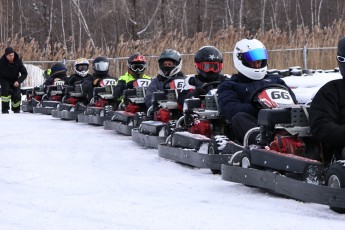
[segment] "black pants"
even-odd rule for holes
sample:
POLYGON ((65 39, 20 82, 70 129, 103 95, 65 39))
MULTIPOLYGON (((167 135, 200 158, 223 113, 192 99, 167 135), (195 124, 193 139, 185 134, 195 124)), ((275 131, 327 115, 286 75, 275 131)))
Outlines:
POLYGON ((252 128, 257 127, 257 119, 253 116, 247 113, 240 112, 233 116, 233 117, 231 121, 232 126, 232 130, 234 134, 236 139, 240 142, 243 143, 244 137, 247 132, 248 131, 252 128))
POLYGON ((4 113, 8 112, 8 111, 10 108, 10 103, 11 101, 11 106, 13 111, 15 112, 19 112, 20 111, 21 95, 20 87, 16 87, 12 84, 14 83, 9 83, 8 81, 2 80, 0 81, 1 87, 1 94, 2 112, 4 113))

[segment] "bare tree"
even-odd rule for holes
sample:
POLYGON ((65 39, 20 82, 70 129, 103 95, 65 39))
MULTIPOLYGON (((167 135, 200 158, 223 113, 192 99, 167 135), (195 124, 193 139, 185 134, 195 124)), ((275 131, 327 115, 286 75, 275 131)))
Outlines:
POLYGON ((81 18, 82 24, 86 33, 88 36, 92 46, 94 48, 96 47, 93 40, 92 36, 90 32, 87 24, 83 14, 81 10, 80 9, 79 4, 77 4, 76 0, 71 0, 77 10, 78 16, 81 18))
POLYGON ((65 30, 64 23, 64 15, 63 6, 63 2, 64 1, 60 0, 61 16, 61 24, 62 28, 63 44, 64 50, 67 51, 66 40, 65 30))
POLYGON ((188 30, 187 19, 187 14, 186 16, 187 12, 186 14, 187 10, 186 7, 187 1, 183 1, 182 13, 181 28, 181 32, 182 32, 181 36, 185 36, 186 35, 188 30))
POLYGON ((160 7, 162 2, 162 0, 159 0, 159 1, 155 10, 153 14, 148 22, 145 27, 145 29, 144 27, 141 31, 137 32, 138 35, 143 34, 141 33, 145 32, 152 22, 154 18, 155 18, 160 7))
POLYGON ((287 5, 286 0, 282 0, 283 4, 284 11, 286 18, 287 25, 288 29, 288 33, 290 36, 291 32, 291 20, 289 16, 288 3, 287 5))
POLYGON ((205 3, 204 10, 204 15, 202 21, 202 31, 205 31, 205 23, 207 19, 208 9, 208 0, 204 0, 204 5, 205 3))
POLYGON ((303 15, 300 4, 300 2, 301 1, 297 0, 297 7, 296 7, 298 12, 297 19, 299 14, 301 20, 301 24, 300 22, 299 26, 300 24, 305 32, 305 27, 303 15))
POLYGON ((51 36, 53 25, 53 6, 54 0, 51 0, 50 4, 49 19, 49 26, 48 35, 46 39, 46 47, 47 49, 51 41, 51 36))
MULTIPOLYGON (((71 31, 70 29, 71 33, 70 39, 71 43, 71 50, 74 55, 76 51, 75 37, 74 24, 74 23, 72 10, 71 10, 70 11, 70 17, 71 21, 70 19, 71 31)), ((69 8, 72 9, 72 4, 70 0, 69 8)))
MULTIPOLYGON (((229 17, 229 23, 226 23, 227 28, 228 27, 230 23, 232 26, 233 22, 233 14, 232 14, 230 5, 229 0, 226 0, 226 12, 229 17)), ((228 16, 227 18, 226 16, 226 22, 227 20, 228 16)))
POLYGON ((243 13, 243 10, 244 0, 241 0, 240 3, 239 17, 238 20, 238 29, 241 30, 242 28, 243 13))
POLYGON ((320 28, 321 25, 321 20, 320 19, 321 11, 323 0, 320 0, 318 10, 317 23, 320 28))
POLYGON ((266 0, 261 0, 262 9, 261 12, 261 23, 260 28, 263 32, 265 29, 265 14, 266 0))

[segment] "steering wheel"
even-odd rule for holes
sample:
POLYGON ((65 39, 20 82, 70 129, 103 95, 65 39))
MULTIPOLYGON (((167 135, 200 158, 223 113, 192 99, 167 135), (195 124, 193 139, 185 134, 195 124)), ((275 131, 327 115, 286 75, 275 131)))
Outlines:
POLYGON ((218 86, 220 83, 220 81, 214 81, 212 82, 211 82, 203 84, 201 88, 205 90, 210 86, 218 86))
POLYGON ((289 91, 289 89, 283 85, 277 84, 266 84, 268 85, 264 85, 258 88, 252 93, 250 97, 250 101, 252 104, 254 106, 260 109, 265 107, 258 101, 257 95, 258 97, 258 94, 265 90, 270 88, 281 89, 289 91))
POLYGON ((163 82, 163 89, 169 89, 171 87, 167 88, 166 87, 166 85, 173 81, 173 80, 180 79, 185 79, 180 77, 175 78, 171 77, 169 78, 163 82))
POLYGON ((278 84, 267 84, 269 85, 264 85, 258 88, 254 91, 250 97, 250 101, 256 100, 255 99, 255 97, 264 90, 270 88, 276 88, 283 89, 289 91, 288 88, 282 85, 278 84))

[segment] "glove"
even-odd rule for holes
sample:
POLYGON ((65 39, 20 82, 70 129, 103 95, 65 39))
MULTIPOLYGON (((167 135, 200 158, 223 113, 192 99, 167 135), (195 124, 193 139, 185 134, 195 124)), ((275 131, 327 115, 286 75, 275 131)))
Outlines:
POLYGON ((99 85, 99 84, 101 80, 102 79, 98 78, 93 81, 93 85, 95 86, 99 85))
POLYGON ((192 96, 195 97, 200 97, 202 95, 206 95, 207 93, 207 92, 204 88, 200 87, 197 87, 197 89, 196 87, 192 93, 192 96))
POLYGON ((255 110, 258 110, 263 109, 263 105, 258 101, 256 100, 252 100, 250 104, 254 107, 255 110))

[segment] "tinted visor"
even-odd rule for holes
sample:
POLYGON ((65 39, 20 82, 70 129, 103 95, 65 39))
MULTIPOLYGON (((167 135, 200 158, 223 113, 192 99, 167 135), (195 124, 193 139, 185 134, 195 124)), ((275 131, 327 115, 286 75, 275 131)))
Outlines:
POLYGON ((90 67, 86 64, 81 64, 76 66, 77 71, 87 71, 89 68, 90 67))
POLYGON ((109 64, 110 63, 106 62, 100 61, 102 62, 94 63, 94 66, 95 70, 100 71, 107 71, 109 68, 109 64))
POLYGON ((204 72, 214 72, 216 73, 223 69, 223 63, 215 62, 202 62, 200 63, 196 63, 197 68, 204 72))
POLYGON ((242 52, 242 57, 245 61, 249 63, 254 61, 263 60, 267 60, 268 58, 268 54, 266 49, 262 48, 258 48, 258 49, 251 50, 247 52, 243 53, 242 52))
POLYGON ((131 64, 130 67, 131 70, 135 72, 136 71, 143 71, 145 69, 146 65, 144 64, 131 64))

